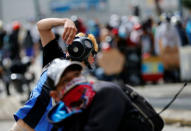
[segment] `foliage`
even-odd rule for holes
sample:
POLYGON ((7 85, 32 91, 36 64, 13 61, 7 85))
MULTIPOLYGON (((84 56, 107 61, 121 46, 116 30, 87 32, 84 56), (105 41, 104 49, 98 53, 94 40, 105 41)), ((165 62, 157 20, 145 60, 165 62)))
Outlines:
POLYGON ((191 9, 191 0, 181 0, 183 6, 189 9, 191 9))

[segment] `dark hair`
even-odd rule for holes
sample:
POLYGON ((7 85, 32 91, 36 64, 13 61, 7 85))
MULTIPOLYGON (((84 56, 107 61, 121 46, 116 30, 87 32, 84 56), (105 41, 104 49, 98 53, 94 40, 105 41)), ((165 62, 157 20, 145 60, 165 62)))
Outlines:
POLYGON ((74 64, 70 66, 66 68, 66 69, 61 76, 62 77, 67 73, 73 71, 81 71, 82 69, 82 67, 76 64, 74 64))
MULTIPOLYGON (((72 64, 74 65, 71 65, 68 67, 66 69, 62 74, 60 78, 62 77, 67 73, 71 71, 81 71, 82 69, 82 67, 76 64, 72 64)), ((48 81, 47 82, 51 90, 56 90, 56 86, 54 85, 54 81, 50 78, 48 76, 48 81)))

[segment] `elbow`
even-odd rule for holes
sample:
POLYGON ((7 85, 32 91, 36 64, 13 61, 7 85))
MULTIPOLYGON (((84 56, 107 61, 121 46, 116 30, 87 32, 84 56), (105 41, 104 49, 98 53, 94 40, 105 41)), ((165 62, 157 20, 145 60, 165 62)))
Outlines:
POLYGON ((47 19, 42 19, 37 22, 37 27, 39 31, 48 30, 50 28, 49 25, 49 20, 47 19))
POLYGON ((36 24, 39 31, 43 30, 42 26, 43 28, 43 21, 41 20, 36 23, 38 24, 36 24))

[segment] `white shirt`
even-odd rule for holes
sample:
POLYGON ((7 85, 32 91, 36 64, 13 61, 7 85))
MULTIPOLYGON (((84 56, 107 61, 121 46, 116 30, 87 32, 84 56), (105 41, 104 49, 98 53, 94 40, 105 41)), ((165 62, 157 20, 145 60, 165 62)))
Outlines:
POLYGON ((161 40, 162 47, 171 46, 171 47, 176 46, 180 47, 179 46, 181 45, 181 42, 177 31, 174 26, 169 23, 165 22, 163 23, 157 28, 155 36, 155 51, 158 55, 160 52, 159 47, 159 43, 161 40))

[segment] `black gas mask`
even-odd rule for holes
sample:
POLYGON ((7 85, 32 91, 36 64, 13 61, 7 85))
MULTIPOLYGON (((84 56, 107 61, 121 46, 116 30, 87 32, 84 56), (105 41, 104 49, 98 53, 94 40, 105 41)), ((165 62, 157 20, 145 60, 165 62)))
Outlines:
POLYGON ((88 68, 91 69, 92 69, 92 68, 89 62, 88 63, 88 58, 92 52, 92 55, 95 55, 96 53, 94 49, 94 46, 92 42, 89 38, 84 36, 85 37, 75 37, 75 38, 72 43, 73 44, 70 44, 67 48, 69 54, 69 58, 73 61, 80 61, 80 62, 84 61, 88 68))

